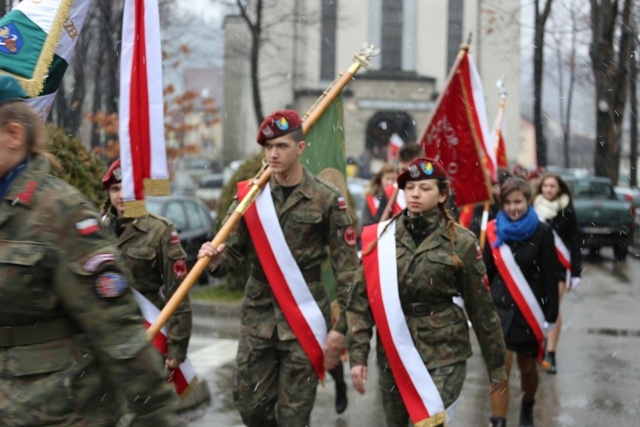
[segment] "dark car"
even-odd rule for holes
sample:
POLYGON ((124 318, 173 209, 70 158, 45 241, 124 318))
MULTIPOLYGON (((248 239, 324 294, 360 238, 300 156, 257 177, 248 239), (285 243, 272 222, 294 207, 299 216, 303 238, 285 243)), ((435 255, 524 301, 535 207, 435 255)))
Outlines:
MULTIPOLYGON (((152 213, 166 218, 172 221, 178 232, 180 239, 182 245, 187 254, 187 264, 189 271, 197 260, 197 253, 202 244, 213 239, 212 228, 213 230, 213 220, 207 207, 197 198, 188 196, 176 195, 161 197, 146 197, 146 203, 148 211, 152 213)), ((205 272, 200 278, 200 282, 206 282, 208 278, 205 272)))

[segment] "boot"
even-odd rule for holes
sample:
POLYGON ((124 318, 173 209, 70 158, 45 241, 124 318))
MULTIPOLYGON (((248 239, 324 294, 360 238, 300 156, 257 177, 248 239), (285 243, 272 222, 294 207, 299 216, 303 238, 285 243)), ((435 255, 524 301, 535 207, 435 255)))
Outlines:
POLYGON ((529 402, 522 400, 521 405, 520 418, 519 427, 534 427, 533 420, 533 411, 534 401, 529 402))
POLYGON ((489 427, 506 427, 506 419, 502 417, 494 416, 493 415, 490 419, 490 423, 489 427))
POLYGON ((336 367, 329 372, 335 382, 336 393, 335 402, 335 407, 336 413, 340 414, 344 412, 348 406, 347 391, 347 387, 344 379, 343 366, 340 362, 336 367))
POLYGON ((547 361, 549 362, 549 366, 546 371, 547 373, 552 374, 556 374, 557 372, 556 360, 555 356, 555 352, 548 352, 547 355, 547 361))

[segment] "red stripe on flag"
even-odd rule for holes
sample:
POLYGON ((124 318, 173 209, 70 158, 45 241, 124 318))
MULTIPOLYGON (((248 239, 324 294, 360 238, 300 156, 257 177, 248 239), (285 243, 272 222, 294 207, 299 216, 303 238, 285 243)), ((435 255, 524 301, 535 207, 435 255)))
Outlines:
MULTIPOLYGON (((319 379, 324 379, 324 353, 306 319, 300 309, 288 286, 262 226, 257 211, 255 203, 252 203, 245 214, 245 220, 247 224, 252 223, 259 226, 248 227, 252 238, 253 244, 266 277, 268 278, 270 287, 289 325, 309 359, 319 379)), ((249 187, 249 181, 238 183, 238 192, 241 199, 246 195, 249 187)))
MULTIPOLYGON (((381 288, 378 250, 379 245, 373 251, 363 256, 364 273, 366 278, 368 296, 378 333, 384 345, 384 350, 387 356, 392 373, 410 417, 414 423, 431 417, 428 411, 404 365, 393 341, 385 311, 381 288)), ((367 247, 377 239, 378 223, 364 228, 361 238, 363 247, 367 247)))
POLYGON ((135 0, 135 33, 131 77, 130 102, 130 117, 129 126, 135 196, 136 200, 144 200, 144 194, 143 179, 150 176, 151 137, 150 132, 148 83, 147 74, 146 51, 145 6, 145 0, 135 0))

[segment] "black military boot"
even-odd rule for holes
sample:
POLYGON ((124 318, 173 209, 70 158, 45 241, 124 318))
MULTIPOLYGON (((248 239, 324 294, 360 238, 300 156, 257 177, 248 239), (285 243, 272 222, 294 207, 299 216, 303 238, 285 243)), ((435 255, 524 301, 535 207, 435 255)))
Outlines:
POLYGON ((555 356, 555 352, 548 352, 547 355, 547 360, 549 364, 549 366, 546 370, 547 373, 552 374, 556 374, 557 372, 556 360, 555 356))
POLYGON ((347 387, 344 379, 343 366, 341 362, 336 367, 329 372, 335 382, 336 393, 335 402, 335 407, 336 413, 341 414, 346 410, 348 404, 347 393, 347 387))
POLYGON ((521 405, 519 427, 534 427, 533 420, 533 408, 535 401, 531 401, 529 402, 522 400, 521 405))
POLYGON ((506 427, 506 419, 502 417, 492 416, 490 419, 490 423, 489 427, 506 427))

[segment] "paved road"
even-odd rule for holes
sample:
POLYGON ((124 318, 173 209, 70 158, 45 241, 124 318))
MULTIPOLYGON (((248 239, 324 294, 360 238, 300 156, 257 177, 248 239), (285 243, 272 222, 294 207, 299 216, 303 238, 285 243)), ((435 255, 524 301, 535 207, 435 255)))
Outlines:
MULTIPOLYGON (((614 263, 611 251, 605 249, 599 258, 586 260, 583 281, 579 288, 565 297, 562 308, 565 321, 557 356, 559 373, 555 377, 540 371, 541 379, 534 414, 538 427, 593 426, 614 425, 618 427, 637 427, 640 423, 640 374, 638 358, 640 351, 640 259, 631 258, 625 263, 614 263)), ((222 310, 212 315, 197 315, 190 354, 198 373, 208 381, 212 392, 212 404, 183 414, 192 427, 241 426, 241 421, 232 404, 231 393, 238 320, 222 310)), ((366 396, 360 396, 350 387, 349 394, 350 404, 345 414, 337 416, 333 408, 334 386, 329 377, 326 387, 319 387, 316 405, 312 415, 312 426, 334 427, 385 426, 376 385, 375 360, 370 360, 370 375, 366 396)), ((477 345, 474 341, 474 356, 468 361, 468 376, 451 427, 486 426, 489 413, 486 371, 477 345)), ((520 397, 518 372, 512 372, 510 396, 512 402, 509 413, 509 426, 517 425, 520 397)))

